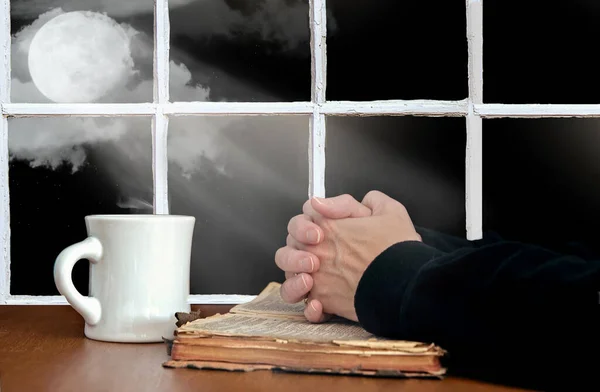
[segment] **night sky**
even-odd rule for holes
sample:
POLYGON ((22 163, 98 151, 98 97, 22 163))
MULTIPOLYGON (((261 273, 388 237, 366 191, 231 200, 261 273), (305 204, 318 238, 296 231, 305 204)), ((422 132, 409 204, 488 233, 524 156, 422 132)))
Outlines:
MULTIPOLYGON (((308 191, 308 118, 177 118, 170 119, 169 173, 171 213, 196 215, 191 282, 194 294, 230 293, 255 295, 268 281, 284 279, 272 260, 276 249, 285 243, 287 221, 300 211, 308 191)), ((84 215, 103 213, 149 213, 143 202, 152 201, 150 119, 124 120, 125 134, 112 122, 83 124, 61 119, 20 119, 9 121, 11 159, 10 166, 12 294, 56 295, 52 274, 55 257, 65 247, 86 237, 84 215), (43 139, 50 131, 58 136, 43 139)), ((600 121, 590 119, 484 120, 484 230, 496 231, 507 238, 556 247, 568 241, 597 242, 600 201, 600 121)), ((426 99, 460 100, 467 96, 467 54, 465 1, 329 0, 328 72, 327 98, 333 100, 426 99)), ((260 2, 210 0, 177 2, 186 5, 171 10, 171 60, 187 70, 176 73, 170 88, 172 100, 198 99, 240 101, 297 101, 310 99, 310 62, 308 26, 301 2, 290 0, 266 0, 264 11, 256 11, 260 2)), ((461 118, 374 117, 370 118, 328 118, 326 189, 329 195, 349 193, 360 200, 370 189, 380 189, 404 203, 416 224, 464 237, 465 120, 461 118)), ((484 101, 492 103, 599 103, 600 61, 594 50, 600 33, 600 6, 591 0, 555 1, 486 0, 484 6, 484 101)), ((142 102, 152 98, 140 80, 151 80, 151 0, 130 1, 131 9, 120 9, 117 1, 105 1, 106 9, 95 8, 95 1, 13 1, 13 35, 32 24, 40 14, 62 6, 64 11, 81 10, 101 11, 140 32, 132 52, 140 84, 121 86, 112 101, 142 102)), ((13 101, 45 101, 32 84, 23 57, 13 56, 13 101)), ((73 272, 77 288, 86 294, 88 264, 80 261, 73 272)))

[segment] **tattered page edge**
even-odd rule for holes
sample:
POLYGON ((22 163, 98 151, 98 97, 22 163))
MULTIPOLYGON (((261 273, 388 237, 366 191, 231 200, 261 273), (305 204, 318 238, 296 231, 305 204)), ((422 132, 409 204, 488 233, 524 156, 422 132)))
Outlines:
MULTIPOLYGON (((438 355, 442 355, 447 352, 433 343, 398 340, 391 340, 374 336, 365 340, 341 340, 333 339, 330 341, 320 341, 293 339, 285 339, 274 337, 237 333, 215 332, 190 328, 190 324, 199 323, 216 318, 232 318, 238 316, 245 316, 245 314, 216 314, 216 315, 186 323, 176 331, 176 338, 180 338, 185 339, 193 337, 204 338, 218 337, 239 338, 249 341, 267 341, 281 343, 295 343, 309 345, 357 347, 367 348, 373 350, 385 350, 397 353, 425 353, 433 351, 438 355)), ((259 315, 254 315, 254 317, 266 319, 270 319, 271 317, 259 315)))
POLYGON ((415 353, 424 353, 432 351, 437 351, 440 355, 448 352, 434 343, 417 342, 415 341, 393 340, 367 340, 363 341, 349 340, 346 341, 342 340, 335 340, 331 343, 343 347, 358 347, 367 348, 375 350, 384 350, 403 351, 415 353))
MULTIPOLYGON (((213 347, 232 349, 248 349, 285 352, 291 355, 303 353, 321 355, 344 355, 356 357, 418 357, 422 358, 427 357, 438 357, 442 355, 438 351, 422 352, 396 351, 386 350, 358 350, 338 351, 331 347, 328 349, 324 347, 317 347, 309 348, 308 344, 306 349, 296 347, 291 348, 286 345, 281 345, 281 347, 266 347, 258 344, 255 346, 243 346, 243 347, 232 345, 211 346, 207 347, 213 347)), ((208 346, 198 346, 201 347, 206 347, 208 346)))
MULTIPOLYGON (((203 347, 207 346, 218 347, 275 350, 294 352, 304 352, 328 354, 332 353, 350 355, 362 355, 369 356, 373 355, 406 356, 443 356, 447 352, 434 344, 430 344, 425 347, 409 348, 372 348, 354 345, 344 345, 343 342, 310 342, 262 337, 237 339, 237 337, 232 337, 236 340, 240 340, 238 345, 235 341, 217 341, 213 344, 198 344, 197 346, 203 347), (263 345, 266 343, 273 343, 280 344, 280 347, 270 347, 263 345), (291 348, 290 345, 304 346, 307 348, 297 347, 291 348), (339 351, 335 349, 344 348, 347 351, 339 351)), ((198 335, 200 336, 178 337, 166 343, 171 345, 175 344, 185 346, 195 346, 194 340, 199 339, 206 341, 210 341, 214 339, 227 338, 230 336, 216 336, 198 335)))
POLYGON ((202 317, 200 309, 195 311, 187 312, 176 312, 175 315, 176 320, 177 320, 175 325, 178 328, 188 323, 189 322, 199 319, 202 317))
POLYGON ((255 371, 268 370, 276 372, 331 375, 372 377, 387 378, 410 378, 443 379, 448 369, 442 367, 439 371, 423 372, 406 372, 391 370, 384 370, 380 371, 356 369, 325 369, 321 368, 285 367, 272 365, 258 364, 246 364, 210 361, 178 361, 170 360, 165 362, 161 365, 166 368, 183 368, 199 370, 215 370, 237 372, 250 372, 255 371))
POLYGON ((221 340, 222 337, 201 336, 196 339, 196 337, 177 339, 173 343, 182 346, 213 347, 219 347, 237 349, 253 349, 285 351, 292 353, 338 354, 342 355, 367 356, 443 356, 445 351, 434 345, 427 345, 427 347, 407 348, 402 349, 398 348, 391 349, 381 348, 372 348, 360 346, 348 345, 339 345, 334 343, 322 342, 310 343, 268 338, 254 339, 241 339, 221 340), (275 343, 279 345, 275 347, 266 345, 266 343, 275 343), (202 344, 194 344, 194 340, 203 340, 202 344), (211 342, 205 345, 204 342, 211 342))

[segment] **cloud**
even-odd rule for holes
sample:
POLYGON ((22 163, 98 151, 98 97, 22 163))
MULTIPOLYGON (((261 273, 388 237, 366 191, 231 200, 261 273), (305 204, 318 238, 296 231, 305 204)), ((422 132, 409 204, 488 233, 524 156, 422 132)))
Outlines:
MULTIPOLYGON (((76 172, 85 164, 87 148, 114 142, 119 152, 130 156, 132 162, 137 160, 144 161, 150 156, 147 149, 139 146, 150 146, 151 126, 150 118, 88 118, 62 117, 58 118, 37 118, 11 119, 9 126, 9 144, 10 158, 28 161, 32 167, 45 167, 53 169, 64 166, 76 172)), ((237 117, 172 117, 169 126, 169 160, 184 178, 189 179, 208 165, 223 175, 229 175, 222 160, 218 159, 225 154, 244 156, 243 150, 228 144, 223 131, 233 128, 241 129, 248 126, 246 121, 237 117)), ((125 85, 120 85, 105 101, 126 103, 151 101, 153 90, 153 47, 151 38, 129 25, 121 23, 130 38, 135 78, 125 85)), ((13 77, 11 87, 12 102, 51 102, 35 87, 28 70, 28 46, 38 30, 49 20, 64 13, 64 9, 53 9, 42 15, 31 24, 22 29, 12 37, 12 55, 13 77)), ((170 84, 171 96, 180 101, 208 101, 210 93, 210 88, 192 83, 192 75, 185 63, 170 62, 170 84)), ((247 87, 230 77, 220 77, 221 83, 225 83, 224 89, 236 93, 247 87)), ((275 123, 269 123, 275 133, 279 124, 289 124, 289 120, 275 123)))
MULTIPOLYGON (((200 39, 218 36, 233 40, 242 40, 246 38, 257 38, 266 43, 270 42, 280 44, 280 50, 303 55, 311 55, 305 47, 299 50, 301 44, 309 42, 310 37, 308 0, 207 0, 193 2, 179 8, 171 10, 171 35, 176 36, 181 35, 195 39, 200 39)), ((337 29, 337 23, 328 10, 328 33, 334 33, 337 29)))
MULTIPOLYGON (((60 8, 64 9, 66 12, 83 10, 103 12, 112 17, 123 17, 146 13, 152 13, 154 8, 154 0, 17 0, 11 2, 11 13, 13 17, 22 18, 34 18, 46 12, 51 9, 60 8)), ((186 5, 197 0, 169 0, 169 8, 174 9, 186 5)))
MULTIPOLYGON (((238 39, 250 36, 258 36, 262 41, 281 44, 281 50, 294 51, 302 43, 307 43, 310 37, 309 22, 309 6, 307 0, 169 0, 169 8, 171 23, 171 33, 175 35, 182 34, 195 39, 216 36, 221 36, 230 39, 238 39)), ((66 12, 75 11, 94 11, 104 13, 115 18, 123 18, 153 14, 154 0, 15 0, 11 2, 11 13, 14 18, 32 19, 52 9, 61 8, 66 12)), ((328 10, 328 30, 330 34, 337 30, 336 21, 328 10)), ((303 50, 297 53, 309 55, 308 51, 303 50)))
MULTIPOLYGON (((30 118, 10 120, 9 145, 11 159, 20 159, 29 161, 32 167, 46 166, 54 169, 61 165, 68 165, 76 172, 86 160, 85 146, 111 141, 118 142, 127 132, 138 132, 150 135, 150 124, 148 119, 112 118, 30 118)), ((61 9, 54 9, 40 16, 37 20, 14 35, 12 41, 12 73, 11 96, 13 102, 37 102, 44 103, 49 101, 36 87, 29 74, 27 61, 29 45, 36 32, 49 20, 65 12, 61 9)), ((106 100, 114 102, 143 102, 152 100, 153 84, 151 71, 153 49, 151 39, 127 25, 122 25, 131 39, 133 67, 143 72, 131 73, 138 76, 127 84, 119 86, 106 100)), ((181 152, 173 155, 173 159, 187 173, 191 172, 198 156, 204 156, 214 160, 216 156, 216 149, 211 139, 217 130, 211 131, 214 126, 206 119, 206 131, 194 137, 206 147, 192 149, 188 143, 179 141, 175 137, 175 143, 181 148, 181 152)), ((208 88, 191 84, 192 75, 185 65, 170 62, 171 89, 175 91, 179 98, 191 101, 207 101, 210 92, 208 88)), ((182 137, 186 137, 189 128, 184 120, 182 137)))

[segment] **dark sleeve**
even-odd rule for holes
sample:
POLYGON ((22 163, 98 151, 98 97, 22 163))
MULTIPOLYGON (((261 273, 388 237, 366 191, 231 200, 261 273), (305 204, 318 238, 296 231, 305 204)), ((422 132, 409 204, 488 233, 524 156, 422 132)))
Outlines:
POLYGON ((389 338, 433 342, 448 350, 447 365, 450 373, 523 385, 542 382, 554 387, 561 381, 590 380, 591 364, 597 366, 596 352, 600 347, 599 299, 600 260, 586 260, 573 256, 559 254, 539 247, 513 242, 498 242, 476 247, 468 247, 446 252, 424 243, 411 241, 396 244, 386 250, 371 263, 360 280, 355 297, 355 307, 360 323, 372 333, 389 338))
POLYGON ((419 235, 421 235, 423 243, 444 252, 452 252, 464 248, 474 248, 503 241, 502 237, 498 233, 492 232, 486 232, 483 239, 472 241, 459 237, 451 235, 423 227, 415 226, 415 229, 419 235))
POLYGON ((476 243, 463 238, 457 237, 422 227, 416 226, 415 229, 422 239, 423 243, 444 252, 448 252, 467 247, 474 247, 476 243))

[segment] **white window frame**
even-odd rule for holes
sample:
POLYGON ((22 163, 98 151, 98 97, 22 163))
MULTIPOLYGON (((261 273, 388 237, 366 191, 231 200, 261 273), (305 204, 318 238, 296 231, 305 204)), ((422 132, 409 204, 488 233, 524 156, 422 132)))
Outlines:
MULTIPOLYGON (((154 86, 153 103, 125 104, 47 104, 10 102, 11 63, 10 0, 0 0, 0 36, 2 55, 0 62, 0 107, 2 114, 0 127, 0 304, 67 304, 63 296, 26 296, 10 294, 10 227, 8 118, 36 117, 103 116, 109 117, 152 116, 152 157, 155 214, 168 214, 167 142, 168 122, 170 116, 185 115, 228 115, 310 115, 309 160, 309 179, 308 196, 325 196, 325 164, 326 116, 401 116, 464 117, 466 121, 466 237, 471 240, 482 239, 482 118, 539 118, 600 117, 600 105, 530 104, 483 104, 483 0, 466 0, 468 52, 468 98, 458 101, 417 100, 353 101, 326 101, 326 0, 310 0, 310 20, 312 65, 311 74, 311 102, 171 102, 169 98, 169 23, 168 0, 155 0, 154 67, 154 86)), ((250 301, 255 296, 241 295, 190 295, 189 302, 193 304, 235 304, 250 301)))

